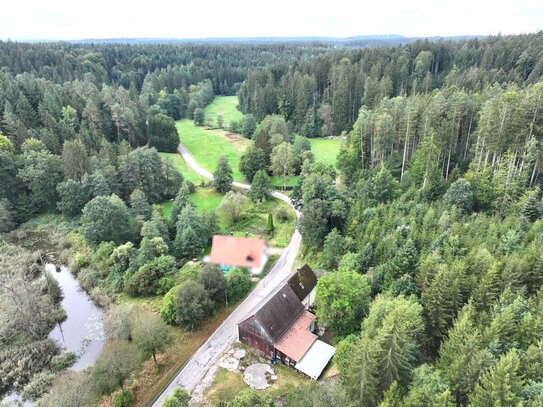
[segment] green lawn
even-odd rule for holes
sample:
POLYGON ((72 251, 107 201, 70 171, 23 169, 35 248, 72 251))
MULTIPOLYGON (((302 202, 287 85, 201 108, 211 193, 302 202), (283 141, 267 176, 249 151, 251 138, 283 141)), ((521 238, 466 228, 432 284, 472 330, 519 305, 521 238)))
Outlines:
POLYGON ((335 139, 315 138, 310 140, 312 151, 314 155, 317 162, 323 162, 327 164, 331 164, 335 166, 338 153, 339 153, 341 145, 341 139, 335 139))
POLYGON ((221 202, 223 195, 219 193, 212 188, 198 188, 190 197, 191 201, 194 205, 197 212, 208 211, 213 211, 217 210, 221 202))
POLYGON ((233 225, 227 225, 221 218, 221 226, 223 230, 235 236, 243 237, 244 236, 264 239, 268 240, 269 245, 275 247, 286 247, 295 229, 296 221, 294 210, 284 202, 279 200, 274 199, 269 201, 251 205, 239 221, 233 225), (280 221, 275 214, 279 207, 284 207, 288 212, 289 218, 284 221, 280 221), (269 213, 272 213, 274 224, 274 235, 270 238, 267 228, 269 213))
MULTIPOLYGON (((279 176, 272 176, 271 179, 272 186, 277 189, 282 189, 284 185, 284 181, 283 177, 279 176)), ((291 188, 295 186, 298 182, 299 176, 291 176, 287 181, 286 186, 291 188)))
POLYGON ((196 185, 200 185, 202 182, 206 182, 210 180, 208 180, 198 174, 189 167, 187 165, 181 156, 177 153, 165 153, 161 152, 160 155, 163 160, 171 162, 173 166, 178 172, 182 174, 184 180, 189 181, 196 185))
POLYGON ((238 109, 237 111, 238 100, 237 96, 216 96, 212 103, 208 105, 205 109, 205 114, 206 118, 211 117, 216 125, 216 118, 220 115, 223 117, 225 125, 227 125, 232 121, 238 121, 242 119, 243 115, 238 109))
MULTIPOLYGON (((195 192, 190 195, 191 202, 194 204, 196 212, 204 212, 215 211, 219 206, 222 199, 222 195, 211 188, 197 188, 195 192)), ((173 200, 170 201, 163 202, 157 205, 162 209, 164 217, 170 220, 173 203, 173 200)))
POLYGON ((233 171, 234 179, 238 181, 243 181, 243 176, 239 170, 239 162, 241 154, 247 146, 250 141, 239 135, 232 135, 225 132, 210 130, 203 127, 199 127, 194 124, 192 120, 185 119, 177 122, 176 125, 180 136, 180 140, 187 148, 194 157, 198 163, 211 172, 215 170, 219 158, 223 155, 227 157, 233 171))

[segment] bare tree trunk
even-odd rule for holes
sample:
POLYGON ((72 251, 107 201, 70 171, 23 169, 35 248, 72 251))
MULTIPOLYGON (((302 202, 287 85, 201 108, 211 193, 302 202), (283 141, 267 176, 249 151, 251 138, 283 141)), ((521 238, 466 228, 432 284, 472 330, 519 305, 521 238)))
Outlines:
POLYGON ((451 153, 452 147, 452 143, 451 143, 448 154, 447 162, 447 166, 445 174, 445 180, 448 180, 449 171, 450 167, 451 153))
POLYGON ((403 178, 405 170, 405 166, 407 158, 407 148, 409 141, 410 120, 410 113, 409 111, 408 118, 406 132, 406 137, 404 142, 404 146, 402 162, 401 173, 401 181, 403 178))
POLYGON ((538 158, 536 158, 536 160, 534 164, 534 166, 531 177, 530 182, 530 187, 532 187, 534 182, 537 169, 538 165, 538 158))
POLYGON ((466 141, 463 156, 463 158, 466 158, 468 149, 470 136, 472 127, 473 117, 473 111, 470 117, 470 119, 466 141))

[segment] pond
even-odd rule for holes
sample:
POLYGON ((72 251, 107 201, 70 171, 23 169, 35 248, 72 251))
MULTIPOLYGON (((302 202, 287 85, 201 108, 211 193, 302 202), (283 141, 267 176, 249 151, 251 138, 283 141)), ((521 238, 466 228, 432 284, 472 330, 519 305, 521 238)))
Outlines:
MULTIPOLYGON (((94 363, 104 345, 105 341, 103 326, 103 311, 96 305, 82 288, 72 273, 64 265, 57 271, 54 264, 48 263, 45 267, 58 282, 63 292, 63 299, 61 303, 67 317, 50 332, 49 337, 57 342, 61 349, 74 352, 79 358, 69 370, 79 371, 94 363)), ((25 407, 33 405, 28 402, 17 404, 19 397, 15 392, 4 397, 0 402, 11 402, 25 407)))
POLYGON ((67 318, 55 327, 49 336, 57 342, 60 347, 77 354, 79 360, 69 369, 77 371, 93 364, 104 345, 105 340, 102 321, 103 311, 96 306, 70 271, 65 266, 61 266, 60 271, 56 271, 54 264, 47 264, 46 268, 57 281, 62 289, 63 295, 62 306, 66 313, 67 318))

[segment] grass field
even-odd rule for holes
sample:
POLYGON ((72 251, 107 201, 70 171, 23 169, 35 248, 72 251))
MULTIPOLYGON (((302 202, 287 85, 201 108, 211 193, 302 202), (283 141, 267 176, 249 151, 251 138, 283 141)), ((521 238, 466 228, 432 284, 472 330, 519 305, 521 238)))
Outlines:
POLYGON ((323 162, 327 164, 331 164, 335 166, 338 154, 340 150, 341 144, 341 139, 335 139, 315 138, 310 140, 312 151, 314 155, 317 162, 323 162))
POLYGON ((238 100, 237 96, 216 96, 212 103, 208 105, 205 109, 205 116, 212 118, 214 123, 217 124, 216 120, 219 115, 223 117, 225 125, 227 125, 232 121, 239 121, 244 116, 238 109, 237 111, 238 100))
POLYGON ((236 135, 221 131, 216 131, 196 126, 192 120, 185 119, 177 122, 176 125, 182 142, 194 157, 198 163, 211 172, 215 170, 219 158, 223 155, 227 157, 233 171, 234 179, 238 181, 243 181, 243 176, 239 170, 239 161, 242 153, 249 143, 249 141, 240 135, 236 135))
MULTIPOLYGON (((197 213, 204 212, 215 211, 219 206, 223 196, 211 188, 197 188, 195 192, 190 195, 191 202, 194 204, 195 209, 197 213)), ((164 218, 170 219, 173 203, 173 199, 172 201, 168 201, 158 204, 161 208, 163 212, 164 218)))
POLYGON ((163 160, 169 161, 178 172, 182 174, 184 180, 189 181, 193 183, 197 186, 204 182, 210 181, 209 180, 201 176, 194 171, 189 167, 187 165, 181 156, 177 153, 162 153, 161 151, 160 155, 163 160))

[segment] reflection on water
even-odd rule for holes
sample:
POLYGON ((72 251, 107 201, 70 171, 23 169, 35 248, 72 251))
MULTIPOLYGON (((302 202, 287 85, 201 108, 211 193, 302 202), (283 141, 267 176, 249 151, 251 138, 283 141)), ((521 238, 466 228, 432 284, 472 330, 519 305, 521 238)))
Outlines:
POLYGON ((49 337, 57 341, 60 346, 66 350, 75 352, 79 358, 70 370, 80 370, 94 363, 105 342, 102 320, 103 314, 102 310, 95 305, 87 294, 80 286, 78 282, 73 275, 63 265, 57 273, 53 264, 47 264, 46 268, 59 283, 62 289, 63 295, 62 306, 66 313, 67 318, 62 322, 50 333, 49 337))
MULTIPOLYGON (((61 304, 66 314, 67 318, 55 327, 48 336, 57 342, 63 350, 75 352, 78 358, 70 370, 78 371, 94 363, 104 344, 105 340, 102 321, 103 311, 95 305, 87 294, 81 287, 71 272, 63 265, 58 272, 53 264, 46 264, 46 270, 58 281, 63 293, 63 299, 61 304)), ((11 405, 28 407, 33 405, 32 402, 21 402, 17 393, 9 393, 0 401, 11 405)))

